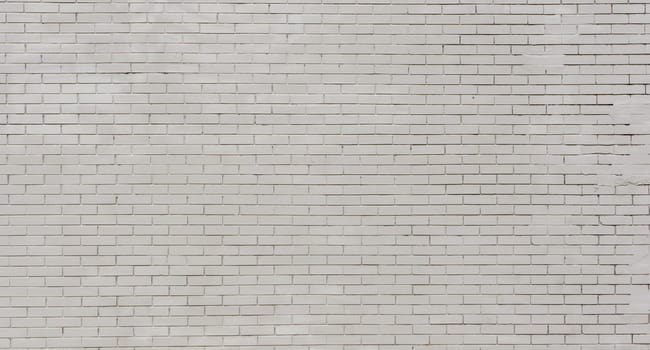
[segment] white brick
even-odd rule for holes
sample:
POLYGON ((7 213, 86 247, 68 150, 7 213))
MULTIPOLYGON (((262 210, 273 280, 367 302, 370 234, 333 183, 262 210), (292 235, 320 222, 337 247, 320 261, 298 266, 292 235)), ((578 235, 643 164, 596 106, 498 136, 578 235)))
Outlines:
POLYGON ((557 1, 518 0, 491 4, 466 1, 330 3, 190 3, 172 0, 164 3, 62 3, 17 1, 0 4, 2 63, 0 67, 0 247, 0 348, 37 349, 212 347, 306 349, 574 349, 647 348, 650 295, 648 288, 648 144, 646 48, 643 40, 648 6, 642 3, 561 4, 557 1))

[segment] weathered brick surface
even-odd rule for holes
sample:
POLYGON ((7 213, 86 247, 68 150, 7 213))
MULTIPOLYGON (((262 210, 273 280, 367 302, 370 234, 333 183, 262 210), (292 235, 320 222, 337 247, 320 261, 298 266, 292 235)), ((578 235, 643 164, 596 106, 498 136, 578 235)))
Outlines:
POLYGON ((0 8, 0 349, 152 349, 425 350, 648 349, 650 342, 649 310, 650 98, 646 97, 648 83, 650 4, 634 0, 320 0, 312 2, 202 1, 6 1, 0 8))

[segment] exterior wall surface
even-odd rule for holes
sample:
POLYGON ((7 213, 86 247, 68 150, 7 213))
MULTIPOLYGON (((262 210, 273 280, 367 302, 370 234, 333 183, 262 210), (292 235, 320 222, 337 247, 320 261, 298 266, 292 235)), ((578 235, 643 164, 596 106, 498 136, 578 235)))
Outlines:
POLYGON ((203 1, 2 0, 0 8, 0 349, 71 349, 468 350, 650 350, 650 257, 649 253, 650 157, 650 2, 642 0, 425 0, 203 1))

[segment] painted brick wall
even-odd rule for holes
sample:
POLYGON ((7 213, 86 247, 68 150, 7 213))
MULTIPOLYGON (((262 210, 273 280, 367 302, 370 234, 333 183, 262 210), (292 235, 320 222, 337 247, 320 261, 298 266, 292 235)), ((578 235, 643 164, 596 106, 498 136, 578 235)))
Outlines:
POLYGON ((650 99, 645 96, 650 78, 650 5, 642 0, 321 0, 300 2, 244 1, 1 1, 0 5, 0 349, 380 349, 384 350, 565 349, 650 349, 649 309, 650 99))

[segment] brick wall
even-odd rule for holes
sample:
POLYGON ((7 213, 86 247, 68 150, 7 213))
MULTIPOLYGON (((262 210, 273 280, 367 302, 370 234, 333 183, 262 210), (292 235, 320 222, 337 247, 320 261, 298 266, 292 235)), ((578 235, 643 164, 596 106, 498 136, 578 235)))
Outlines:
POLYGON ((522 0, 322 0, 310 2, 202 1, 4 1, 0 8, 0 349, 317 349, 322 350, 649 349, 649 309, 650 99, 646 95, 650 80, 649 7, 644 1, 522 0))

